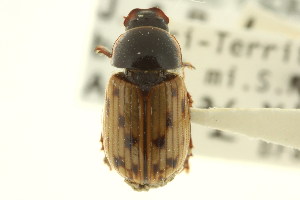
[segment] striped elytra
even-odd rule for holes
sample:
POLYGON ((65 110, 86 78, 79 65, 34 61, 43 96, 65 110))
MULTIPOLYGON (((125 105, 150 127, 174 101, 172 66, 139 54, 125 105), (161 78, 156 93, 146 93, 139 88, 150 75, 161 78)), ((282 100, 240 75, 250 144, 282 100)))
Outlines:
POLYGON ((125 70, 111 76, 106 90, 103 120, 103 130, 101 138, 102 148, 105 153, 105 163, 118 172, 132 188, 139 191, 162 186, 169 182, 180 172, 184 169, 189 170, 188 162, 192 148, 190 124, 190 107, 192 103, 191 97, 187 91, 182 77, 170 71, 192 65, 182 62, 181 48, 175 37, 169 33, 168 28, 169 19, 159 8, 150 8, 148 9, 133 9, 124 20, 126 32, 120 35, 114 44, 111 52, 102 46, 97 46, 96 51, 109 57, 113 66, 125 70))
POLYGON ((176 174, 182 170, 189 153, 190 136, 190 118, 189 101, 184 83, 181 77, 175 74, 169 74, 168 79, 152 87, 148 92, 142 91, 140 87, 127 80, 124 73, 119 73, 111 76, 106 92, 106 98, 103 129, 103 142, 105 153, 111 167, 115 170, 136 190, 147 190, 152 187, 162 186, 172 180, 176 174))

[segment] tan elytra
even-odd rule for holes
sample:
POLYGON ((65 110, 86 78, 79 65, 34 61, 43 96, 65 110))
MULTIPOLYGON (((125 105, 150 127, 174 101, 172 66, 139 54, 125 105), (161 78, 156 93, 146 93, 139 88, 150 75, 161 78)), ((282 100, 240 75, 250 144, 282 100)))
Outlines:
POLYGON ((111 77, 106 91, 102 139, 106 157, 110 166, 126 179, 124 180, 136 190, 148 190, 149 188, 163 186, 174 178, 176 174, 184 168, 188 169, 188 159, 191 154, 190 109, 189 109, 191 102, 182 78, 176 74, 168 72, 167 79, 151 87, 148 91, 143 90, 138 86, 127 80, 125 73, 118 73, 111 77))

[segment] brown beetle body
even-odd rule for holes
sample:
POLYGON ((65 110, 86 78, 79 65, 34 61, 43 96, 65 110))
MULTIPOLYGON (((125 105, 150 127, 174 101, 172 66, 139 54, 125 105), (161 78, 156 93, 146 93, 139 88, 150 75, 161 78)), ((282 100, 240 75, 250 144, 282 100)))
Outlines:
POLYGON ((124 73, 120 73, 112 76, 109 82, 106 93, 106 100, 104 118, 103 141, 106 156, 112 168, 119 172, 126 180, 130 185, 139 190, 165 185, 168 181, 172 180, 175 175, 182 170, 189 151, 190 137, 190 112, 188 108, 189 102, 186 89, 182 79, 178 76, 174 74, 168 74, 163 82, 151 87, 150 91, 143 91, 139 86, 134 84, 127 80, 124 73))
POLYGON ((191 154, 190 109, 192 102, 182 78, 176 74, 167 70, 183 67, 179 45, 174 37, 167 32, 168 19, 160 9, 156 8, 149 9, 134 9, 124 21, 127 31, 115 42, 112 54, 102 47, 95 49, 112 58, 112 64, 116 67, 125 68, 125 72, 114 74, 110 79, 106 90, 105 105, 103 121, 103 131, 101 139, 106 157, 106 163, 124 177, 126 182, 136 190, 146 190, 164 185, 173 179, 177 173, 181 172, 184 168, 188 170, 188 159, 191 154))

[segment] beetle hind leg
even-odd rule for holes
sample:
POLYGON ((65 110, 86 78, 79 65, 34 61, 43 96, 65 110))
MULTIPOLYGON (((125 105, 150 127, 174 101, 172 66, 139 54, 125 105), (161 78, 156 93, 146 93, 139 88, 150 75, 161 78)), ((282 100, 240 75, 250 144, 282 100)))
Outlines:
POLYGON ((192 139, 190 139, 189 149, 186 159, 184 163, 184 169, 186 173, 188 173, 190 168, 189 163, 189 159, 192 155, 192 147, 193 149, 192 139))
POLYGON ((109 167, 110 170, 112 170, 112 168, 106 156, 105 156, 103 160, 105 164, 109 167))

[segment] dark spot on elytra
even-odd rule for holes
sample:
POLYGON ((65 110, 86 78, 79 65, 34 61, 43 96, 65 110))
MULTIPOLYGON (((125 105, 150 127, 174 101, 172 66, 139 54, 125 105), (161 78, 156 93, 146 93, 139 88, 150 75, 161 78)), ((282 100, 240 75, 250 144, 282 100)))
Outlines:
POLYGON ((110 109, 110 99, 106 99, 106 114, 109 115, 110 109))
POLYGON ((137 177, 138 173, 138 165, 132 165, 132 171, 137 177))
POLYGON ((173 159, 175 158, 167 158, 166 163, 169 167, 174 167, 172 168, 176 167, 177 163, 177 158, 173 159))
POLYGON ((119 156, 120 157, 114 157, 114 163, 115 167, 124 167, 125 169, 125 163, 124 159, 119 156))
POLYGON ((184 113, 185 113, 186 106, 185 101, 185 99, 182 99, 181 102, 181 112, 184 113))
POLYGON ((171 113, 167 113, 166 124, 167 127, 172 127, 173 126, 173 122, 172 115, 171 113))
POLYGON ((172 97, 176 97, 178 92, 177 93, 177 89, 175 88, 171 88, 171 91, 172 97))
POLYGON ((132 136, 132 134, 127 134, 125 135, 124 144, 126 148, 130 148, 139 141, 138 140, 138 139, 132 136))
POLYGON ((153 140, 153 144, 159 148, 163 148, 165 144, 165 136, 161 136, 157 138, 158 139, 153 140))
POLYGON ((131 169, 126 169, 126 175, 127 173, 126 177, 127 175, 126 179, 127 178, 130 180, 134 179, 133 178, 133 173, 131 169))
POLYGON ((114 88, 113 91, 113 95, 115 96, 119 96, 119 88, 114 88))
POLYGON ((125 127, 125 117, 123 115, 119 115, 118 122, 118 126, 121 127, 125 127))
POLYGON ((153 173, 155 173, 156 174, 159 170, 159 165, 157 164, 153 164, 153 173))

